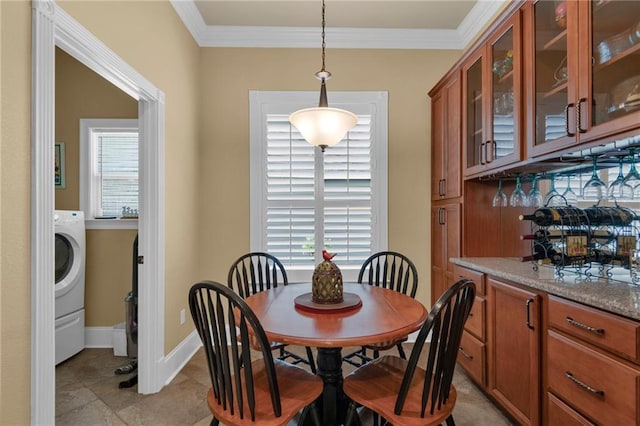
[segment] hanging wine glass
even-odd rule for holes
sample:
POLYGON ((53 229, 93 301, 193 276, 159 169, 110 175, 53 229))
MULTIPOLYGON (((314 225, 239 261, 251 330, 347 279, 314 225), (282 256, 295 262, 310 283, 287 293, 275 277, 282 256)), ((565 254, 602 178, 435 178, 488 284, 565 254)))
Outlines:
POLYGON ((621 156, 619 159, 619 172, 617 177, 609 186, 607 194, 609 200, 615 200, 616 202, 622 200, 631 200, 633 197, 634 188, 627 182, 625 182, 625 177, 623 173, 623 159, 621 156))
POLYGON ((599 202, 605 198, 607 189, 606 184, 602 181, 598 175, 597 170, 597 156, 592 156, 592 175, 590 179, 585 184, 582 191, 582 195, 585 200, 591 200, 599 202))
POLYGON ((562 194, 566 201, 567 205, 572 206, 577 206, 578 200, 578 196, 572 188, 571 183, 571 179, 572 175, 567 175, 567 187, 563 193, 564 194, 562 194))
POLYGON ((510 196, 509 201, 510 206, 515 207, 525 207, 527 204, 527 197, 521 186, 521 177, 518 175, 516 178, 516 186, 514 190, 510 196))
POLYGON ((630 171, 624 179, 624 183, 628 185, 632 188, 632 198, 636 199, 640 198, 640 175, 636 168, 636 161, 635 152, 631 150, 631 158, 632 158, 630 171))
POLYGON ((538 188, 538 181, 539 177, 538 175, 534 175, 531 188, 527 196, 527 206, 537 208, 544 206, 544 198, 538 188))
POLYGON ((549 206, 559 206, 566 205, 566 202, 561 194, 557 190, 555 186, 555 175, 551 174, 550 177, 550 190, 546 195, 544 199, 544 205, 549 206))
POLYGON ((508 206, 507 197, 502 188, 502 180, 500 179, 498 183, 498 190, 494 196, 492 202, 492 206, 495 207, 504 207, 508 206))

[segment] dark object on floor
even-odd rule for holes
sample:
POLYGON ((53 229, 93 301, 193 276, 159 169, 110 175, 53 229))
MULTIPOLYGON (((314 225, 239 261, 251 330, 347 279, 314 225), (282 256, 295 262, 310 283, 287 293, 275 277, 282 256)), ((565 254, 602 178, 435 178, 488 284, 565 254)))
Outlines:
MULTIPOLYGON (((227 285, 234 290, 244 299, 256 293, 273 288, 275 288, 279 285, 288 285, 288 280, 286 271, 282 263, 274 256, 268 253, 258 252, 254 252, 245 254, 233 262, 228 273, 227 285)), ((306 347, 307 359, 303 358, 296 354, 286 350, 286 345, 279 342, 271 342, 272 350, 278 350, 279 354, 278 359, 295 364, 303 363, 309 365, 312 372, 316 374, 316 367, 312 351, 310 347, 306 347)))
POLYGON ((302 410, 299 424, 305 424, 308 414, 315 425, 320 426, 320 422, 314 401, 321 395, 323 388, 322 379, 297 366, 273 358, 271 346, 263 329, 254 313, 241 297, 230 288, 220 283, 205 281, 193 285, 189 293, 189 305, 192 317, 205 351, 212 384, 207 396, 207 403, 213 415, 212 425, 217 425, 221 422, 227 425, 245 424, 250 420, 265 425, 284 425, 302 410), (251 338, 261 356, 257 356, 250 351, 241 349, 248 347, 251 338))
MULTIPOLYGON (((400 253, 391 251, 383 251, 374 254, 364 261, 358 276, 358 282, 389 289, 414 297, 417 291, 418 277, 417 270, 413 262, 406 256, 400 253)), ((390 341, 363 346, 358 350, 343 356, 343 361, 357 367, 379 357, 379 352, 396 347, 401 358, 407 359, 401 344, 409 339, 406 335, 404 337, 390 341), (370 357, 366 350, 371 350, 374 354, 370 357)))
POLYGON ((129 363, 115 370, 115 375, 131 374, 131 377, 119 383, 119 388, 128 388, 137 384, 137 368, 138 364, 137 360, 138 306, 138 237, 137 233, 133 243, 132 258, 132 289, 125 298, 125 309, 126 313, 125 328, 127 340, 127 355, 130 359, 129 363))
POLYGON ((452 380, 463 329, 473 304, 475 296, 475 285, 472 281, 463 279, 456 283, 442 294, 433 306, 419 333, 408 361, 395 356, 387 355, 374 360, 359 368, 345 378, 343 384, 344 392, 351 400, 344 425, 349 426, 357 415, 356 408, 359 404, 372 410, 389 423, 398 426, 409 424, 438 425, 444 421, 450 426, 455 424, 452 415, 457 396, 452 380), (421 351, 428 346, 428 351, 424 369, 417 366, 421 351), (432 335, 430 344, 425 346, 426 337, 432 335), (395 400, 388 395, 397 395, 395 400))

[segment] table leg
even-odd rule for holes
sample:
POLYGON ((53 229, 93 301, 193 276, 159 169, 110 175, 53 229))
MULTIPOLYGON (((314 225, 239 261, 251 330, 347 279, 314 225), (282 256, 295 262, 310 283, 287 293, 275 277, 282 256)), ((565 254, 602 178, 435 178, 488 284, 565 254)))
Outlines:
POLYGON ((328 426, 333 426, 343 424, 348 402, 342 388, 343 379, 342 374, 342 361, 341 348, 318 348, 317 367, 318 375, 322 378, 324 386, 322 395, 320 400, 322 424, 328 426))

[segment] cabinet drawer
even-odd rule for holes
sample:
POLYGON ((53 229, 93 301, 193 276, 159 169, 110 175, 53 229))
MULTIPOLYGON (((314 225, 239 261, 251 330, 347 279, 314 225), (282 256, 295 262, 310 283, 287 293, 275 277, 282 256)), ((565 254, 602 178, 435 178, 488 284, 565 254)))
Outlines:
POLYGON ((485 385, 485 355, 486 351, 485 344, 478 340, 466 331, 463 331, 460 347, 457 358, 459 365, 463 367, 470 376, 479 384, 484 387, 485 385))
POLYGON ((486 342, 485 335, 485 307, 486 303, 484 298, 476 296, 473 304, 472 309, 467 320, 465 324, 465 329, 483 342, 486 342))
POLYGON ((547 392, 548 410, 547 422, 548 426, 593 426, 595 425, 582 416, 552 394, 547 392))
POLYGON ((485 274, 481 272, 476 271, 455 265, 454 264, 453 270, 455 282, 461 278, 465 278, 474 281, 476 288, 476 294, 481 295, 485 295, 485 274))
POLYGON ((553 327, 566 332, 636 362, 640 362, 640 323, 592 308, 552 296, 549 296, 549 325, 553 327))
POLYGON ((639 413, 638 388, 640 384, 640 370, 634 369, 611 357, 602 354, 572 339, 549 330, 547 342, 547 380, 548 388, 577 410, 585 414, 597 423, 605 425, 636 425, 639 413))

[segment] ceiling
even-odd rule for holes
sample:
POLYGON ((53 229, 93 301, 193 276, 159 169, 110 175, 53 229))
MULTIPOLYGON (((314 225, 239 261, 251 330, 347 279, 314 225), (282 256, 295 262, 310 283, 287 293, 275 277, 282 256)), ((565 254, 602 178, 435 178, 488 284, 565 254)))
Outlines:
MULTIPOLYGON (((326 42, 328 47, 341 48, 459 49, 463 49, 509 0, 326 0, 326 42)), ((174 7, 198 44, 205 47, 319 47, 322 4, 320 0, 171 0, 174 7)))

